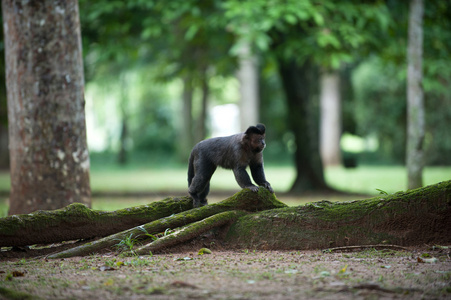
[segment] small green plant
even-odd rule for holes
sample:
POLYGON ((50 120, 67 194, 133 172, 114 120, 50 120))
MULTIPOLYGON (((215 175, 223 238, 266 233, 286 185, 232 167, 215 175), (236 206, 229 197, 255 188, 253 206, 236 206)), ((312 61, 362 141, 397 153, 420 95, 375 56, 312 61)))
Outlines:
POLYGON ((158 237, 149 233, 143 226, 140 226, 138 227, 140 231, 141 230, 144 234, 145 235, 149 237, 154 241, 158 239, 158 237))
POLYGON ((380 194, 387 195, 389 194, 385 191, 380 189, 375 188, 377 189, 376 190, 380 192, 380 194))
POLYGON ((117 245, 116 243, 116 247, 119 248, 131 251, 132 253, 134 245, 138 242, 138 240, 137 238, 133 238, 133 234, 128 235, 130 236, 126 236, 122 241, 121 239, 117 245))

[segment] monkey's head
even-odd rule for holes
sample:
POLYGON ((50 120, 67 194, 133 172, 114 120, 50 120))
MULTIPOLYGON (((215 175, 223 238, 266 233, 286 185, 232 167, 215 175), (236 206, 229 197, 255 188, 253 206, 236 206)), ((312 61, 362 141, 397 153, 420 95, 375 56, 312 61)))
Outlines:
POLYGON ((250 126, 246 131, 244 136, 244 140, 250 148, 252 152, 257 153, 263 151, 266 146, 265 139, 265 126, 262 124, 258 124, 255 126, 250 126))

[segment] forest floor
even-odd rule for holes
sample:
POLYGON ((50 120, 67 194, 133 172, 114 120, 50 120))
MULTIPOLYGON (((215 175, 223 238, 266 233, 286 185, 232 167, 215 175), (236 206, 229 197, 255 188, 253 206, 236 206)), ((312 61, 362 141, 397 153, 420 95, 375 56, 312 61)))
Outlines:
POLYGON ((30 250, 15 255, 10 251, 0 251, 0 299, 184 299, 360 299, 451 299, 451 270, 450 247, 411 247, 406 251, 380 250, 369 249, 356 252, 324 252, 319 250, 299 251, 283 251, 237 250, 232 251, 210 242, 208 245, 213 254, 197 254, 202 244, 188 244, 170 253, 163 253, 146 256, 124 257, 113 252, 75 258, 52 260, 41 257, 27 257, 30 250))

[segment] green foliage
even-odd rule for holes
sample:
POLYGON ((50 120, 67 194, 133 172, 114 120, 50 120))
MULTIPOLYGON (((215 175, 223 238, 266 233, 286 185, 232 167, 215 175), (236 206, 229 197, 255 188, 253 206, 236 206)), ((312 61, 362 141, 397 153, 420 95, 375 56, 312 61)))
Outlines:
POLYGON ((399 74, 399 70, 395 65, 386 64, 377 57, 373 57, 358 66, 353 73, 353 83, 355 95, 354 113, 357 126, 357 133, 362 136, 368 136, 375 135, 378 139, 380 147, 379 152, 380 158, 386 160, 393 159, 400 164, 404 161, 405 147, 406 109, 405 80, 399 74))
POLYGON ((382 2, 366 3, 359 1, 336 2, 332 1, 323 1, 319 4, 314 1, 305 0, 301 1, 294 0, 284 1, 277 0, 269 1, 248 1, 244 3, 238 0, 225 1, 226 16, 230 21, 230 26, 254 44, 260 51, 267 51, 271 48, 275 50, 276 54, 287 59, 296 59, 302 62, 310 56, 316 64, 326 68, 338 69, 342 63, 350 62, 355 59, 353 53, 358 51, 362 52, 365 47, 377 45, 378 39, 377 34, 386 30, 391 22, 386 7, 382 2))
MULTIPOLYGON (((293 139, 287 124, 285 103, 277 73, 278 67, 273 57, 302 62, 308 59, 315 64, 315 68, 340 69, 345 66, 350 74, 355 65, 354 77, 355 99, 350 91, 344 103, 346 131, 364 136, 377 136, 379 143, 378 160, 404 162, 405 120, 405 67, 408 7, 407 3, 398 1, 266 0, 245 1, 193 0, 113 1, 103 0, 95 1, 79 0, 87 79, 101 85, 117 96, 115 102, 117 123, 126 120, 128 127, 127 150, 136 149, 158 152, 172 153, 177 146, 177 103, 181 93, 181 87, 174 88, 174 80, 189 77, 195 89, 199 90, 202 82, 208 78, 212 96, 219 104, 225 100, 224 83, 237 69, 236 57, 242 42, 250 42, 255 53, 259 55, 262 69, 261 84, 262 121, 268 125, 268 140, 272 142, 266 153, 275 157, 288 157, 295 149, 293 139), (135 79, 121 83, 130 73, 136 74, 135 79), (156 83, 167 82, 167 86, 156 83)), ((424 86, 427 110, 426 156, 430 164, 450 163, 451 138, 448 127, 451 116, 450 102, 451 54, 451 4, 446 1, 426 1, 425 6, 424 33, 424 86)), ((117 150, 118 125, 111 128, 117 132, 110 135, 110 149, 117 150)), ((105 110, 101 103, 111 102, 111 96, 104 100, 97 98, 95 111, 98 116, 105 110)), ((314 97, 317 92, 313 86, 309 95, 314 97)), ((108 111, 102 118, 106 121, 110 116, 108 111)))

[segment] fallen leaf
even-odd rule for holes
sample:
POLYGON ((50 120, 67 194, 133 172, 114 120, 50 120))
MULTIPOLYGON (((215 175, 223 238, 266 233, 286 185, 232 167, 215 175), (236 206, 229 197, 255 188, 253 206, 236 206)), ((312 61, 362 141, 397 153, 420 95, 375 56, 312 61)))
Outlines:
POLYGON ((117 261, 119 262, 116 262, 116 266, 120 267, 124 265, 125 265, 125 263, 121 261, 117 261))
POLYGON ((339 270, 338 274, 344 274, 347 270, 348 265, 346 265, 341 269, 339 270))
POLYGON ((212 251, 210 249, 206 248, 202 248, 198 251, 198 255, 208 254, 212 254, 212 251))
POLYGON ((192 284, 182 281, 175 281, 170 284, 170 285, 174 287, 183 288, 190 288, 197 289, 198 287, 192 284))
POLYGON ((98 269, 101 271, 112 271, 116 270, 115 268, 108 266, 104 265, 106 266, 102 266, 98 269))
POLYGON ((112 286, 114 284, 114 280, 111 278, 110 278, 102 284, 105 286, 112 286))
POLYGON ((326 277, 330 276, 330 272, 326 271, 322 271, 320 274, 321 277, 326 277))
POLYGON ((184 258, 179 258, 173 260, 175 261, 187 261, 192 260, 195 258, 186 257, 182 257, 184 258))
POLYGON ((430 258, 417 257, 417 262, 422 263, 437 263, 438 261, 438 259, 434 257, 430 258))
POLYGON ((21 277, 25 276, 25 273, 20 271, 15 271, 17 270, 11 272, 11 273, 13 277, 21 277))

